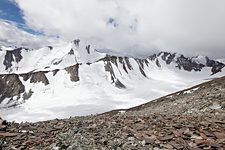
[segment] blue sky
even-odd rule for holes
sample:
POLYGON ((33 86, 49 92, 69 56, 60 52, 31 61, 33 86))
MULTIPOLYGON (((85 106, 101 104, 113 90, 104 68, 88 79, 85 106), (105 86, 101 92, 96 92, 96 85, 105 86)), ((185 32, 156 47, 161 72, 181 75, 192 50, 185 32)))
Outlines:
POLYGON ((17 27, 23 30, 32 34, 38 35, 43 33, 36 31, 35 31, 30 28, 25 24, 25 19, 24 21, 22 12, 18 6, 11 0, 12 1, 8 0, 0 0, 0 19, 2 19, 8 22, 8 21, 12 23, 15 23, 17 27))
POLYGON ((25 23, 23 17, 22 19, 22 14, 20 10, 15 3, 12 2, 8 0, 1 0, 0 3, 0 18, 3 19, 11 21, 18 23, 23 24, 25 23))

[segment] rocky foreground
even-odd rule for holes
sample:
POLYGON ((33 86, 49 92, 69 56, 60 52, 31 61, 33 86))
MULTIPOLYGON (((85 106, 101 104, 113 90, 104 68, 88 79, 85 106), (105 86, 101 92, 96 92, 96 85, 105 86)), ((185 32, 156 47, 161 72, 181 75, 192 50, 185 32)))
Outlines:
POLYGON ((221 150, 225 149, 225 76, 196 86, 158 99, 140 106, 126 110, 117 110, 103 114, 83 117, 75 117, 61 120, 57 119, 43 122, 31 123, 17 123, 0 120, 0 149, 61 149, 113 149, 117 150, 126 149, 151 149, 155 150, 166 149, 196 150, 201 149, 215 149, 221 150))

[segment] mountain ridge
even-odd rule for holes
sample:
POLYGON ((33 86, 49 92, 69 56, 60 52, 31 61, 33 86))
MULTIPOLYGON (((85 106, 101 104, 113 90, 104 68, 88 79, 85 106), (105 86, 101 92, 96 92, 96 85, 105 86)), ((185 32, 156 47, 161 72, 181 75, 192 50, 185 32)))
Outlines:
MULTIPOLYGON (((57 61, 57 55, 52 58, 56 58, 51 61, 50 65, 55 65, 60 64, 63 58, 67 55, 75 55, 75 60, 70 66, 71 66, 77 63, 86 63, 90 64, 95 62, 105 57, 112 56, 112 57, 137 59, 148 63, 148 59, 152 61, 157 60, 156 64, 160 67, 160 64, 158 64, 158 58, 160 57, 167 63, 165 64, 169 64, 173 61, 177 61, 175 62, 179 65, 177 66, 180 70, 182 66, 184 68, 182 69, 189 71, 193 70, 198 71, 202 68, 205 67, 211 67, 215 70, 213 71, 212 69, 212 74, 214 74, 221 70, 224 66, 225 65, 221 62, 214 60, 210 59, 206 56, 202 56, 202 58, 198 59, 199 56, 187 57, 186 57, 182 54, 173 53, 162 51, 157 54, 149 55, 151 56, 146 56, 146 58, 133 57, 116 55, 112 55, 108 54, 105 52, 101 52, 93 48, 92 48, 90 44, 82 44, 83 47, 80 48, 80 44, 82 42, 78 39, 62 47, 56 47, 56 53, 60 51, 60 50, 67 49, 67 50, 57 61), (84 55, 86 50, 86 54, 90 54, 91 57, 98 57, 93 60, 85 60, 87 61, 77 60, 76 56, 85 59, 90 55, 84 55), (184 64, 193 65, 192 68, 187 68, 184 64), (82 52, 83 54, 80 53, 82 52)), ((3 47, 5 48, 0 48, 2 52, 5 52, 5 57, 3 53, 1 54, 4 61, 3 60, 3 64, 5 67, 6 73, 14 72, 15 74, 17 69, 18 71, 20 66, 17 66, 23 58, 22 51, 31 52, 36 52, 46 51, 50 50, 50 52, 55 48, 51 46, 47 46, 47 47, 36 50, 21 47, 9 48, 3 47), (15 61, 15 64, 11 64, 14 63, 15 61)), ((47 65, 42 68, 38 68, 39 69, 45 69, 50 66, 47 65)), ((36 68, 32 68, 32 69, 28 71, 26 72, 30 72, 36 68)), ((48 54, 43 54, 42 58, 43 57, 44 57, 48 54)), ((66 65, 65 68, 67 67, 66 65)), ((3 72, 2 70, 1 73, 3 72)))
MULTIPOLYGON (((114 56, 104 53, 98 52, 95 48, 88 44, 77 39, 65 45, 57 47, 47 47, 37 50, 32 50, 16 48, 15 53, 11 48, 8 52, 4 50, 0 51, 0 57, 3 61, 0 65, 1 74, 0 77, 0 85, 2 90, 0 92, 0 101, 1 113, 12 116, 14 119, 19 116, 13 116, 10 111, 2 108, 9 108, 17 110, 25 115, 34 112, 46 111, 54 116, 53 110, 62 107, 75 107, 76 111, 75 115, 82 113, 82 108, 87 105, 88 111, 80 115, 83 115, 107 111, 119 108, 128 108, 140 104, 145 103, 147 99, 153 99, 179 90, 193 85, 211 77, 219 77, 224 75, 224 64, 218 61, 209 59, 210 58, 202 56, 192 57, 186 57, 181 54, 162 52, 149 56, 145 59, 114 56), (62 99, 67 99, 65 103, 62 99), (107 96, 107 100, 103 99, 107 96), (107 104, 108 100, 111 104, 107 104)), ((57 115, 61 115, 59 110, 57 115)))

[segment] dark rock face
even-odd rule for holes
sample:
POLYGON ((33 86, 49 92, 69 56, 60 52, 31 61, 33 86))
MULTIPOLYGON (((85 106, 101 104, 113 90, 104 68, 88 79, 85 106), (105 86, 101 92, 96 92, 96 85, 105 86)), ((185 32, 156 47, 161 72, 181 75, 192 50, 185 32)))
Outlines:
POLYGON ((155 62, 158 67, 161 67, 161 64, 160 64, 158 59, 157 58, 155 62))
POLYGON ((21 61, 23 57, 22 56, 21 54, 22 48, 18 48, 12 51, 6 51, 6 53, 3 63, 5 66, 5 70, 7 70, 12 66, 12 62, 16 61, 17 63, 21 61), (15 61, 14 59, 15 57, 15 61))
POLYGON ((48 46, 48 47, 51 51, 53 48, 52 46, 48 46))
MULTIPOLYGON (((133 68, 128 57, 119 57, 107 55, 106 57, 99 60, 100 61, 104 61, 105 65, 105 70, 106 72, 110 72, 112 81, 113 81, 114 84, 116 77, 113 70, 112 64, 114 64, 118 69, 118 64, 119 62, 122 66, 124 71, 128 74, 129 72, 127 71, 132 70, 133 70, 133 68)), ((147 67, 149 62, 148 63, 147 59, 135 59, 135 60, 139 67, 139 70, 144 77, 147 77, 146 72, 145 74, 144 68, 145 64, 147 67)), ((119 71, 121 71, 120 69, 119 71)))
POLYGON ((18 96, 25 91, 25 88, 21 81, 20 82, 19 75, 13 74, 9 74, 7 75, 0 75, 0 103, 6 98, 11 98, 15 96, 18 96))
POLYGON ((32 72, 18 75, 22 77, 24 81, 28 81, 26 80, 30 79, 30 83, 37 83, 41 82, 45 84, 46 85, 50 84, 49 83, 49 82, 46 76, 44 75, 49 72, 46 71, 41 71, 37 72, 32 72))
POLYGON ((186 57, 183 55, 178 56, 180 57, 174 58, 178 55, 176 53, 162 52, 160 52, 160 53, 156 55, 156 54, 150 56, 147 58, 151 61, 155 61, 156 65, 159 67, 161 67, 161 65, 159 62, 158 58, 161 57, 163 61, 165 61, 167 65, 171 64, 172 62, 176 63, 176 67, 180 69, 182 69, 186 71, 200 71, 205 67, 211 67, 211 69, 212 75, 217 73, 221 71, 225 66, 225 64, 222 63, 214 60, 212 60, 207 57, 205 57, 206 61, 206 64, 202 64, 197 62, 194 60, 192 59, 196 57, 186 57))
POLYGON ((176 53, 170 54, 172 53, 166 52, 160 52, 159 55, 161 55, 162 60, 163 60, 167 63, 165 64, 170 64, 174 59, 176 55, 176 53))
POLYGON ((49 83, 49 82, 46 76, 45 77, 45 73, 49 73, 47 72, 39 71, 41 72, 36 72, 32 73, 30 77, 31 77, 30 82, 31 83, 36 83, 41 82, 45 84, 46 85, 50 84, 49 83))
POLYGON ((133 70, 133 68, 130 62, 128 57, 125 57, 125 61, 127 66, 129 70, 133 70))
POLYGON ((110 61, 105 61, 105 63, 104 61, 105 65, 104 68, 105 66, 105 71, 110 73, 111 77, 111 79, 113 82, 113 84, 116 78, 116 76, 115 76, 113 68, 110 61))
POLYGON ((62 59, 58 59, 60 60, 54 60, 53 65, 57 65, 61 63, 62 61, 62 59))
POLYGON ((165 59, 166 63, 166 64, 170 64, 174 59, 176 55, 176 53, 171 54, 169 53, 168 53, 166 61, 165 59))
POLYGON ((144 77, 148 77, 147 76, 144 70, 144 64, 142 60, 140 59, 135 59, 138 65, 139 65, 139 69, 141 73, 144 77))
POLYGON ((90 54, 90 45, 87 45, 86 48, 88 54, 90 54))
POLYGON ((123 57, 119 57, 119 61, 122 65, 125 72, 128 73, 125 63, 125 62, 123 57))
POLYGON ((22 77, 24 81, 28 81, 26 80, 30 79, 30 83, 36 83, 41 82, 45 84, 46 85, 50 84, 49 83, 49 82, 46 76, 44 75, 49 72, 47 71, 41 71, 37 72, 31 72, 18 75, 22 77))
POLYGON ((120 81, 118 78, 115 83, 115 85, 117 88, 121 88, 122 89, 127 87, 121 82, 120 81))
POLYGON ((64 69, 70 74, 70 80, 74 82, 80 81, 79 80, 79 64, 77 64, 75 65, 64 69))
POLYGON ((107 56, 103 58, 98 61, 103 61, 104 63, 104 67, 105 71, 110 73, 112 82, 114 83, 116 78, 116 76, 115 76, 113 68, 111 62, 117 66, 118 67, 117 61, 117 57, 112 56, 114 57, 109 56, 111 55, 105 55, 107 56))
POLYGON ((74 50, 72 48, 68 54, 70 55, 74 55, 74 50))
POLYGON ((214 60, 212 60, 207 57, 206 58, 206 66, 211 67, 213 68, 211 69, 212 75, 222 71, 222 70, 225 66, 225 64, 222 63, 214 60))
POLYGON ((58 73, 59 69, 54 70, 51 72, 53 72, 53 76, 54 76, 58 73))
POLYGON ((152 61, 154 61, 157 57, 157 55, 155 54, 152 55, 147 58, 152 61))
POLYGON ((74 39, 74 44, 79 47, 80 39, 76 39, 75 41, 74 39))
POLYGON ((180 69, 182 68, 187 71, 193 71, 191 70, 197 71, 201 71, 202 68, 206 66, 205 65, 196 63, 195 61, 192 61, 192 59, 185 57, 182 55, 179 57, 178 56, 176 63, 177 63, 177 67, 180 69))
POLYGON ((33 92, 31 89, 30 89, 28 93, 25 92, 23 95, 23 100, 27 100, 28 99, 32 96, 33 92))
POLYGON ((22 77, 24 81, 26 81, 30 78, 31 74, 32 73, 27 73, 23 74, 19 74, 21 75, 18 75, 22 77))
MULTIPOLYGON (((34 92, 30 89, 30 91, 29 92, 25 92, 25 87, 21 81, 19 77, 22 77, 23 82, 24 81, 28 81, 28 79, 30 83, 40 83, 40 82, 46 85, 50 84, 49 81, 46 76, 46 73, 49 73, 49 71, 40 71, 38 72, 32 72, 21 74, 10 74, 0 75, 0 103, 6 98, 11 98, 11 100, 14 96, 18 96, 18 98, 23 98, 23 100, 26 100, 30 98, 34 92)), ((73 82, 79 81, 78 71, 79 65, 78 64, 64 69, 70 74, 70 77, 71 81, 75 81, 73 82)), ((57 69, 50 72, 54 73, 51 75, 55 76, 59 70, 60 69, 57 69)))
POLYGON ((225 66, 225 64, 223 64, 216 66, 212 67, 211 72, 213 73, 211 75, 215 74, 222 71, 222 70, 225 66))
POLYGON ((115 65, 118 67, 117 58, 116 56, 108 56, 110 61, 115 65))

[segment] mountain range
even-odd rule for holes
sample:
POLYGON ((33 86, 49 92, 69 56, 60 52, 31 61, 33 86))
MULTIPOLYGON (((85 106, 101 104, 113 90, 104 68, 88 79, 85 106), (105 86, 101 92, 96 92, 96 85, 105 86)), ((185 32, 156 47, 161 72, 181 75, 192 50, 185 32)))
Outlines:
POLYGON ((166 52, 162 52, 141 58, 122 56, 118 54, 104 53, 97 49, 89 43, 77 39, 61 46, 50 46, 35 50, 21 47, 0 47, 0 76, 0 112, 7 120, 26 121, 37 121, 58 118, 62 118, 77 115, 86 115, 104 112, 115 109, 127 108, 142 104, 152 99, 158 98, 165 95, 194 85, 198 83, 225 75, 224 69, 225 65, 223 61, 210 59, 208 56, 196 56, 188 57, 181 54, 166 52))

